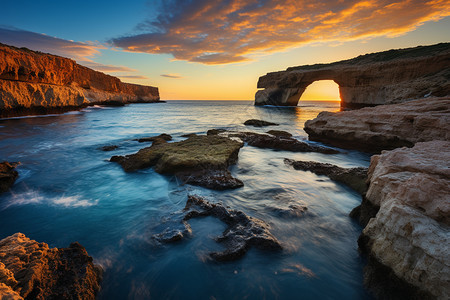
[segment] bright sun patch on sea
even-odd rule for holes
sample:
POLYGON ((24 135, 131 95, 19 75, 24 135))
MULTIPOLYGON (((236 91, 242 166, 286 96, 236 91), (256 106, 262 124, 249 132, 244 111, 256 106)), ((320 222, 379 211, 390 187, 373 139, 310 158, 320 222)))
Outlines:
POLYGON ((300 100, 314 100, 333 101, 331 100, 339 101, 340 99, 339 90, 339 86, 332 80, 320 80, 314 82, 307 87, 305 91, 301 96, 300 100))

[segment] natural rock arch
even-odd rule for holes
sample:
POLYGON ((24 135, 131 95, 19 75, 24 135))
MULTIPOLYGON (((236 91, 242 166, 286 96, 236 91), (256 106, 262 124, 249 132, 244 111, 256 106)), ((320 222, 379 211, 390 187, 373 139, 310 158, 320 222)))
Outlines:
POLYGON ((445 96, 450 94, 450 48, 450 43, 442 43, 437 45, 389 51, 364 55, 349 60, 326 64, 311 65, 289 68, 285 71, 269 73, 259 78, 258 88, 263 89, 258 91, 255 96, 255 105, 261 105, 296 106, 306 87, 316 80, 332 80, 338 84, 342 108, 354 108, 402 102, 428 96, 445 96))

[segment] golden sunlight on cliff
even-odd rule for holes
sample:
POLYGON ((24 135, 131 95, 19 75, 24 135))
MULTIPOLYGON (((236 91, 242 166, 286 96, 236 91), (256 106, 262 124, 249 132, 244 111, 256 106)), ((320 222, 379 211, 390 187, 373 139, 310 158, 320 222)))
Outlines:
POLYGON ((305 100, 316 100, 331 101, 335 100, 336 101, 340 101, 339 86, 332 80, 319 80, 321 81, 316 81, 309 85, 301 96, 300 101, 305 100))

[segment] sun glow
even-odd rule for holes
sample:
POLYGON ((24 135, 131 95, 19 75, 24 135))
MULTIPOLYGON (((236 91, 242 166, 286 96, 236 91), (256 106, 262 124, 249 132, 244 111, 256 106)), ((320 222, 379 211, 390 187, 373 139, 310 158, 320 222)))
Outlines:
POLYGON ((310 100, 333 101, 340 101, 339 86, 332 80, 320 80, 314 82, 307 87, 305 91, 301 96, 300 101, 305 100, 310 100))

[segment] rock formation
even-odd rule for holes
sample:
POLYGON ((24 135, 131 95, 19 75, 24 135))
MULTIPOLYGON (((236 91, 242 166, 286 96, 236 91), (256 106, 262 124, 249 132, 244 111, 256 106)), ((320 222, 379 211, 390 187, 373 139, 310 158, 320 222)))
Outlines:
POLYGON ((112 156, 111 161, 119 163, 123 168, 127 172, 154 166, 156 171, 163 174, 172 174, 177 176, 186 183, 198 185, 214 189, 225 189, 241 187, 243 184, 240 180, 233 178, 227 169, 229 165, 234 164, 237 160, 239 151, 243 144, 225 137, 213 135, 205 136, 193 135, 181 142, 167 143, 165 139, 161 138, 156 139, 152 146, 139 150, 137 153, 125 156, 112 156))
POLYGON ((309 140, 319 141, 341 147, 357 149, 370 152, 378 152, 384 149, 392 149, 404 146, 410 147, 417 142, 436 140, 450 140, 450 96, 441 98, 425 98, 404 103, 391 105, 385 105, 335 113, 327 112, 321 112, 315 119, 306 121, 304 130, 309 134, 309 140))
POLYGON ((0 299, 94 299, 100 287, 99 283, 101 279, 101 268, 93 264, 92 259, 79 243, 73 243, 67 248, 49 248, 46 243, 41 243, 31 240, 21 233, 17 233, 0 241, 0 299))
POLYGON ((186 204, 181 222, 183 229, 166 229, 163 233, 154 235, 155 239, 161 242, 171 242, 180 240, 185 236, 191 234, 191 229, 188 223, 190 219, 201 217, 210 216, 217 218, 229 226, 216 240, 227 248, 223 251, 210 253, 209 256, 213 259, 219 261, 226 261, 235 260, 242 257, 252 246, 264 250, 270 250, 274 251, 283 249, 278 240, 269 232, 269 225, 259 219, 253 218, 240 211, 225 208, 224 205, 211 203, 200 197, 196 196, 190 195, 186 204))
POLYGON ((32 51, 25 48, 17 48, 0 43, 0 112, 2 117, 15 112, 19 115, 21 111, 28 112, 35 108, 43 107, 49 109, 67 107, 75 107, 86 104, 111 100, 123 102, 154 102, 159 100, 158 88, 120 82, 118 78, 96 71, 80 65, 70 59, 48 54, 32 51))
POLYGON ((250 119, 246 121, 245 120, 244 125, 249 126, 259 127, 272 126, 278 126, 279 124, 262 120, 254 119, 250 119))
POLYGON ((365 282, 371 287, 379 298, 392 299, 449 299, 450 295, 450 151, 450 141, 431 141, 416 144, 413 148, 401 148, 390 151, 385 151, 380 155, 373 155, 368 173, 370 185, 366 195, 366 200, 370 206, 379 207, 379 211, 370 219, 359 240, 360 249, 369 255, 369 264, 366 269, 365 282))
POLYGON ((20 163, 10 163, 5 161, 0 163, 0 193, 7 191, 14 183, 18 176, 18 172, 14 168, 20 163))
POLYGON ((357 108, 377 105, 398 103, 431 95, 439 97, 450 95, 450 43, 442 43, 430 46, 421 46, 413 48, 394 50, 364 55, 351 59, 328 64, 309 65, 289 68, 285 71, 269 73, 259 78, 258 85, 259 90, 255 96, 255 105, 261 105, 296 106, 302 94, 308 85, 317 80, 334 80, 339 86, 342 108, 357 108))
POLYGON ((364 194, 367 190, 367 168, 362 167, 352 168, 343 168, 330 164, 326 163, 322 163, 310 161, 296 161, 289 159, 285 158, 284 161, 286 164, 291 166, 297 170, 310 171, 316 174, 321 175, 326 175, 331 179, 335 181, 340 182, 347 185, 361 194, 364 194))

